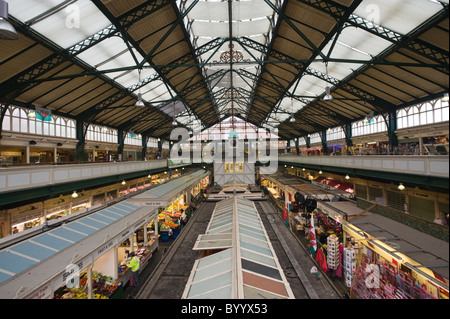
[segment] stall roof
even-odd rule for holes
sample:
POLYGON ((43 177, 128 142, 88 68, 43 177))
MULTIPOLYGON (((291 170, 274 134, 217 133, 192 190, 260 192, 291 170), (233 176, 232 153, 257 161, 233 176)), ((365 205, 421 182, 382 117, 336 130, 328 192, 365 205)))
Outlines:
POLYGON ((174 196, 190 186, 194 183, 208 174, 207 171, 202 169, 181 177, 175 180, 170 181, 155 188, 149 190, 130 199, 128 201, 137 202, 147 202, 154 201, 163 202, 168 201, 174 196))
POLYGON ((115 205, 68 223, 62 226, 9 247, 0 251, 0 285, 4 282, 52 256, 73 245, 85 238, 111 224, 125 217, 139 208, 139 207, 127 202, 122 202, 115 205))
POLYGON ((269 175, 263 175, 264 178, 276 183, 281 184, 289 188, 293 192, 299 192, 308 197, 312 199, 328 200, 331 201, 334 197, 338 197, 351 198, 353 194, 337 188, 331 187, 326 189, 318 183, 306 182, 297 177, 293 176, 288 176, 284 174, 280 173, 269 175))
POLYGON ((217 203, 205 235, 199 235, 194 250, 226 249, 196 261, 183 295, 183 299, 246 299, 275 298, 289 299, 295 298, 288 283, 253 202, 237 197, 233 197, 217 203))

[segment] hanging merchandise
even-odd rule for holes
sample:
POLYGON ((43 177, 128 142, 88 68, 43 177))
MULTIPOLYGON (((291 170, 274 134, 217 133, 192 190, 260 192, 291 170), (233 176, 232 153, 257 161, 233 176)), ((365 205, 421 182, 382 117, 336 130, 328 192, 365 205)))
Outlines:
POLYGON ((325 254, 324 253, 322 250, 324 248, 320 248, 317 252, 316 261, 320 267, 323 271, 325 274, 328 270, 327 263, 325 254))
POLYGON ((344 272, 345 282, 346 286, 350 288, 352 285, 352 281, 354 276, 356 272, 356 250, 353 248, 344 248, 344 267, 345 265, 344 272))
POLYGON ((334 234, 327 237, 327 264, 329 269, 335 270, 338 268, 339 264, 339 238, 334 234))

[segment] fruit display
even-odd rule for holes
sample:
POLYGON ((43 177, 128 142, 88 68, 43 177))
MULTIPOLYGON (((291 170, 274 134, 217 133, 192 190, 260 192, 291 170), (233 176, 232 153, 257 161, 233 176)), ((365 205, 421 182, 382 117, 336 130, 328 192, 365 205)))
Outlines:
MULTIPOLYGON (((94 271, 92 274, 92 293, 93 299, 109 299, 122 285, 122 283, 119 283, 110 276, 104 276, 99 273, 94 271)), ((64 287, 55 292, 55 299, 88 299, 87 289, 87 274, 85 273, 80 277, 79 284, 79 288, 73 288, 69 289, 66 287, 64 287)))
POLYGON ((172 221, 166 221, 168 222, 164 222, 163 225, 166 225, 170 228, 176 228, 180 226, 172 221))

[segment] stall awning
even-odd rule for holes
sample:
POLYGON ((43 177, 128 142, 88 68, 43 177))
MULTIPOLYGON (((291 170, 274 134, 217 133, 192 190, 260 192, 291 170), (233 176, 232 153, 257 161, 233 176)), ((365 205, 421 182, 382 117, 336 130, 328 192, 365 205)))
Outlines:
POLYGON ((196 261, 183 294, 183 299, 259 299, 263 298, 292 299, 294 296, 287 281, 253 202, 238 197, 234 197, 220 202, 216 206, 205 234, 199 236, 194 248, 195 250, 225 249, 196 261))
POLYGON ((63 225, 63 226, 48 231, 0 251, 0 284, 32 267, 84 239, 96 232, 108 226, 125 217, 140 208, 127 202, 122 202, 117 204, 63 225))
POLYGON ((170 201, 174 200, 176 196, 197 184, 204 178, 210 174, 205 170, 199 170, 189 174, 181 177, 175 180, 170 181, 136 196, 129 199, 129 201, 135 203, 136 205, 143 206, 163 207, 169 205, 170 205, 170 201))

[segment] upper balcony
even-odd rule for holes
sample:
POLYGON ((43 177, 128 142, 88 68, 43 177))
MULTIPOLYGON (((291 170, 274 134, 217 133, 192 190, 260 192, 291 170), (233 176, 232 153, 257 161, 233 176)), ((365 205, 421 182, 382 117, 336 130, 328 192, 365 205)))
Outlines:
POLYGON ((154 160, 150 161, 121 162, 103 163, 94 163, 59 165, 40 165, 0 168, 0 204, 11 203, 18 199, 23 200, 27 198, 27 190, 47 189, 42 191, 44 195, 50 192, 57 192, 61 193, 84 187, 94 187, 101 184, 119 182, 123 180, 134 178, 154 172, 162 172, 168 169, 168 165, 167 160, 154 160))
POLYGON ((278 160, 281 164, 320 170, 330 170, 336 173, 349 174, 357 175, 363 178, 379 178, 396 182, 408 182, 428 187, 436 187, 448 189, 449 169, 449 156, 384 156, 380 155, 374 156, 303 156, 281 155, 278 160))

